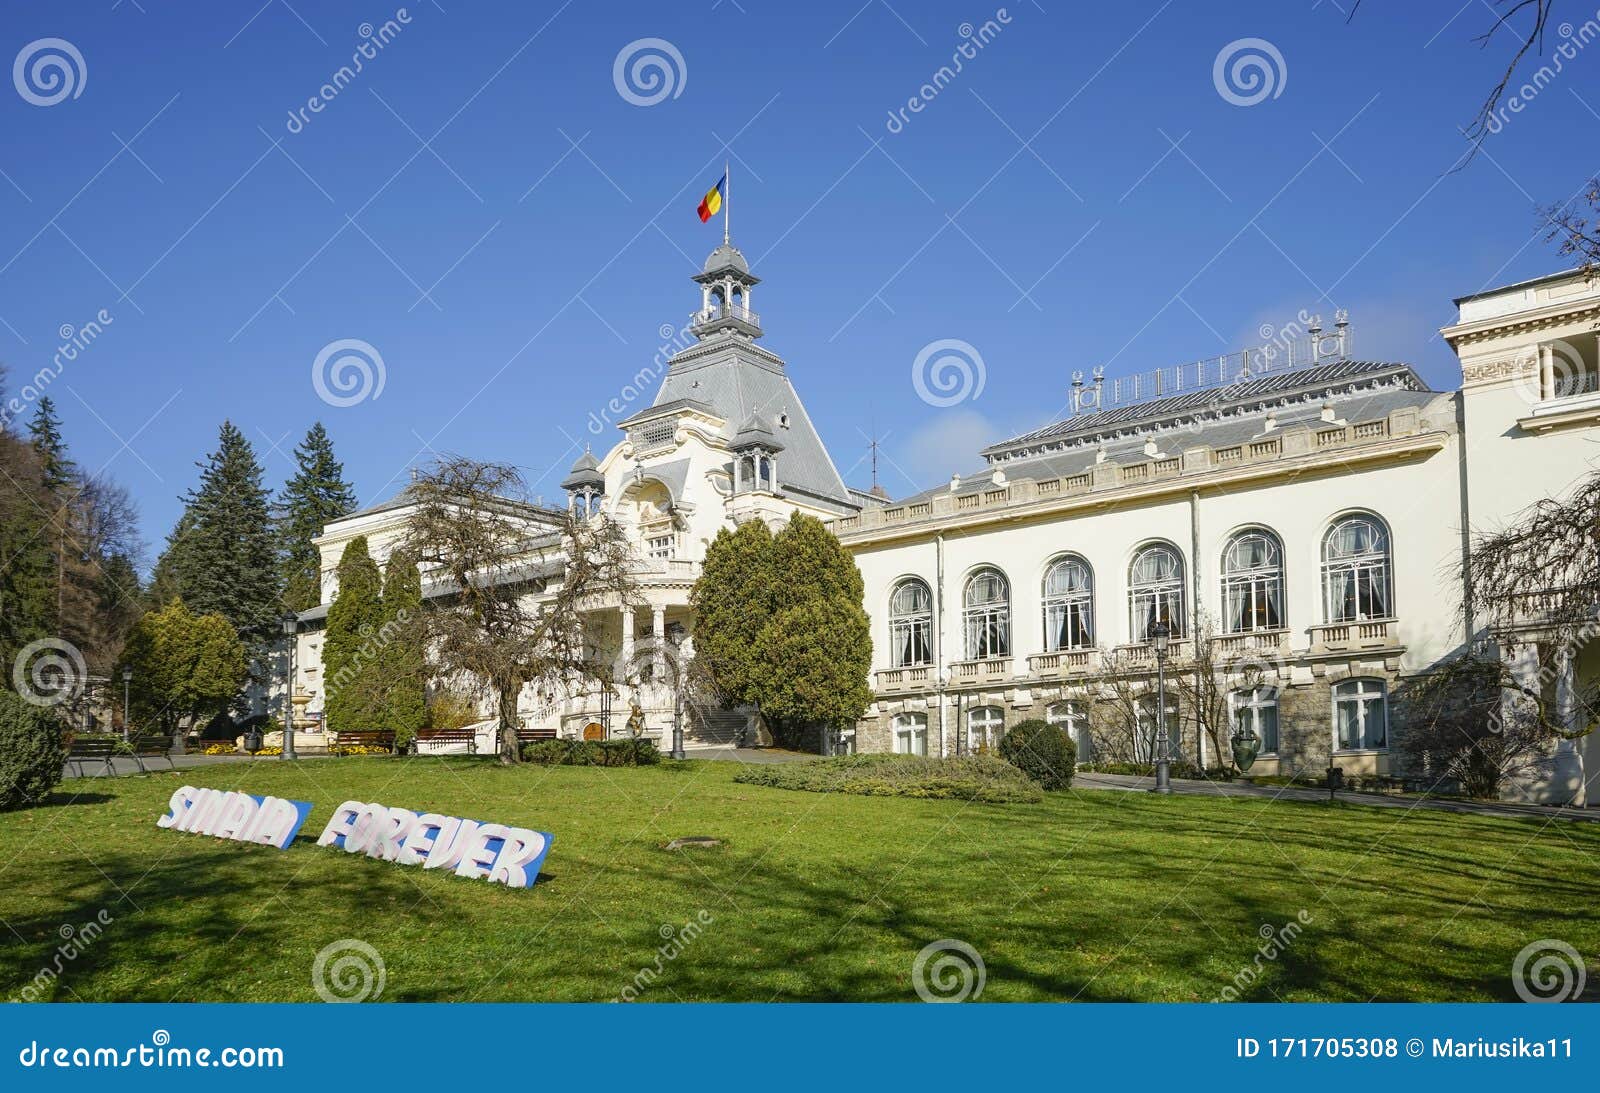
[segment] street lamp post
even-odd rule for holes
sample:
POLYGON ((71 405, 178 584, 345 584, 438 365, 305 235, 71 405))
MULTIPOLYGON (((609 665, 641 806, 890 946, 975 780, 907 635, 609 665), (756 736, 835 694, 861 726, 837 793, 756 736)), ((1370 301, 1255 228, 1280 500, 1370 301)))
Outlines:
POLYGON ((287 640, 287 651, 288 665, 285 696, 286 712, 282 740, 281 759, 289 761, 296 760, 294 736, 295 732, 294 722, 295 718, 294 702, 295 667, 298 621, 297 616, 291 612, 282 618, 282 631, 287 640))
POLYGON ((124 667, 121 672, 121 677, 124 684, 124 704, 123 735, 126 741, 129 737, 131 732, 130 725, 130 706, 129 699, 131 679, 133 675, 132 667, 124 667))
POLYGON ((1156 720, 1156 742, 1157 756, 1155 768, 1155 784, 1150 792, 1162 794, 1171 794, 1169 743, 1166 718, 1164 664, 1168 653, 1171 630, 1169 625, 1163 621, 1158 620, 1149 627, 1148 635, 1154 649, 1158 672, 1158 682, 1156 720))

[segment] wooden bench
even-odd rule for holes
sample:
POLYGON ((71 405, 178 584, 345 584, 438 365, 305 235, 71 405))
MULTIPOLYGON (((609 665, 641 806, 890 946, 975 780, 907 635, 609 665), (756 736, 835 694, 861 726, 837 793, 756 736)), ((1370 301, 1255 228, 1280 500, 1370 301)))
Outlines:
POLYGON ((165 734, 158 733, 135 736, 129 742, 133 757, 141 772, 147 772, 143 762, 143 758, 167 759, 170 769, 177 770, 171 756, 172 740, 165 734))
POLYGON ((337 731, 332 750, 354 746, 385 749, 391 752, 394 750, 395 734, 391 731, 371 730, 373 731, 337 731))
POLYGON ((421 730, 416 735, 417 742, 436 743, 442 745, 465 743, 469 746, 471 753, 476 754, 477 730, 471 727, 421 730))
POLYGON ((67 762, 78 764, 78 773, 81 778, 84 774, 84 763, 92 761, 103 762, 107 774, 115 775, 115 769, 111 759, 119 752, 120 740, 108 737, 96 737, 90 738, 76 737, 71 740, 69 748, 67 762))
POLYGON ((519 728, 516 732, 516 737, 519 745, 545 740, 557 739, 557 732, 553 729, 537 729, 519 728))

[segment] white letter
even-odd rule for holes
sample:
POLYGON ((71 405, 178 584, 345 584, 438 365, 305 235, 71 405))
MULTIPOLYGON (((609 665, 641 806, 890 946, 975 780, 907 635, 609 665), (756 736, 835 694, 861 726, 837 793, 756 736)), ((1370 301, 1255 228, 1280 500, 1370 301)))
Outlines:
POLYGON ((319 846, 333 845, 343 849, 346 837, 351 833, 357 814, 366 806, 360 801, 346 801, 337 807, 317 842, 319 846))

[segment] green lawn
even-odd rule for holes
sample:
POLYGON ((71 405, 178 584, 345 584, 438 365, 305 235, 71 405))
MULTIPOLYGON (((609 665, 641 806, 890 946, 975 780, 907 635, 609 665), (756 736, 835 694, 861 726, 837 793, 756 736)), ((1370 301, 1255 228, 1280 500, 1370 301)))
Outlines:
POLYGON ((0 998, 13 998, 55 955, 62 929, 110 913, 104 933, 64 968, 46 997, 92 1000, 315 1000, 310 968, 319 949, 345 937, 368 941, 386 962, 385 1000, 607 1000, 617 997, 643 967, 655 968, 664 930, 707 914, 712 921, 640 994, 641 1000, 913 1000, 912 960, 926 943, 949 937, 970 943, 987 964, 986 1000, 1212 1000, 1254 959, 1261 932, 1310 915, 1302 933, 1240 993, 1259 1000, 1514 999, 1509 970, 1517 951, 1534 939, 1561 938, 1595 963, 1600 954, 1600 826, 1329 805, 1086 791, 1049 793, 1041 804, 990 805, 807 793, 732 783, 737 764, 698 762, 634 769, 500 767, 474 760, 354 758, 214 767, 172 774, 66 782, 50 806, 0 816, 0 916, 10 928, 0 952, 0 998), (333 806, 353 798, 537 828, 556 834, 540 885, 517 891, 315 847, 333 806), (183 782, 314 801, 315 809, 296 846, 285 852, 157 829, 168 795, 183 782), (667 852, 668 840, 696 834, 725 839, 721 848, 667 852))

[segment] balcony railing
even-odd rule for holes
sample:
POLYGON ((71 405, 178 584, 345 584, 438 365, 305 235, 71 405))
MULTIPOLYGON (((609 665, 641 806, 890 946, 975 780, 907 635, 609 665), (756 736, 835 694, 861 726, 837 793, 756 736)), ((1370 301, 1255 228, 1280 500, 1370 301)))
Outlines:
POLYGON ((1213 645, 1215 656, 1229 658, 1243 656, 1257 656, 1262 655, 1281 656, 1289 652, 1289 632, 1285 630, 1275 630, 1222 635, 1214 639, 1213 645))
POLYGON ((875 673, 876 691, 889 692, 907 690, 925 690, 933 681, 933 670, 931 666, 923 665, 888 669, 875 673))
MULTIPOLYGON (((1148 643, 1135 643, 1118 646, 1114 650, 1112 656, 1112 664, 1118 667, 1153 671, 1157 664, 1154 646, 1148 643)), ((1170 640, 1166 660, 1168 664, 1187 661, 1190 656, 1188 640, 1170 640)))
POLYGON ((1395 619, 1382 619, 1378 620, 1364 620, 1318 625, 1310 627, 1311 649, 1333 651, 1380 648, 1397 644, 1394 633, 1395 619))
POLYGON ((691 324, 696 325, 704 325, 724 319, 732 319, 760 327, 759 315, 747 307, 737 304, 731 304, 719 308, 714 307, 695 312, 691 316, 691 324))
POLYGON ((1057 677, 1093 671, 1099 664, 1099 654, 1097 649, 1073 649, 1031 655, 1027 657, 1029 674, 1044 677, 1057 677))
POLYGON ((1009 657, 958 661, 950 663, 951 680, 956 683, 986 682, 1009 679, 1012 673, 1012 662, 1009 657))

